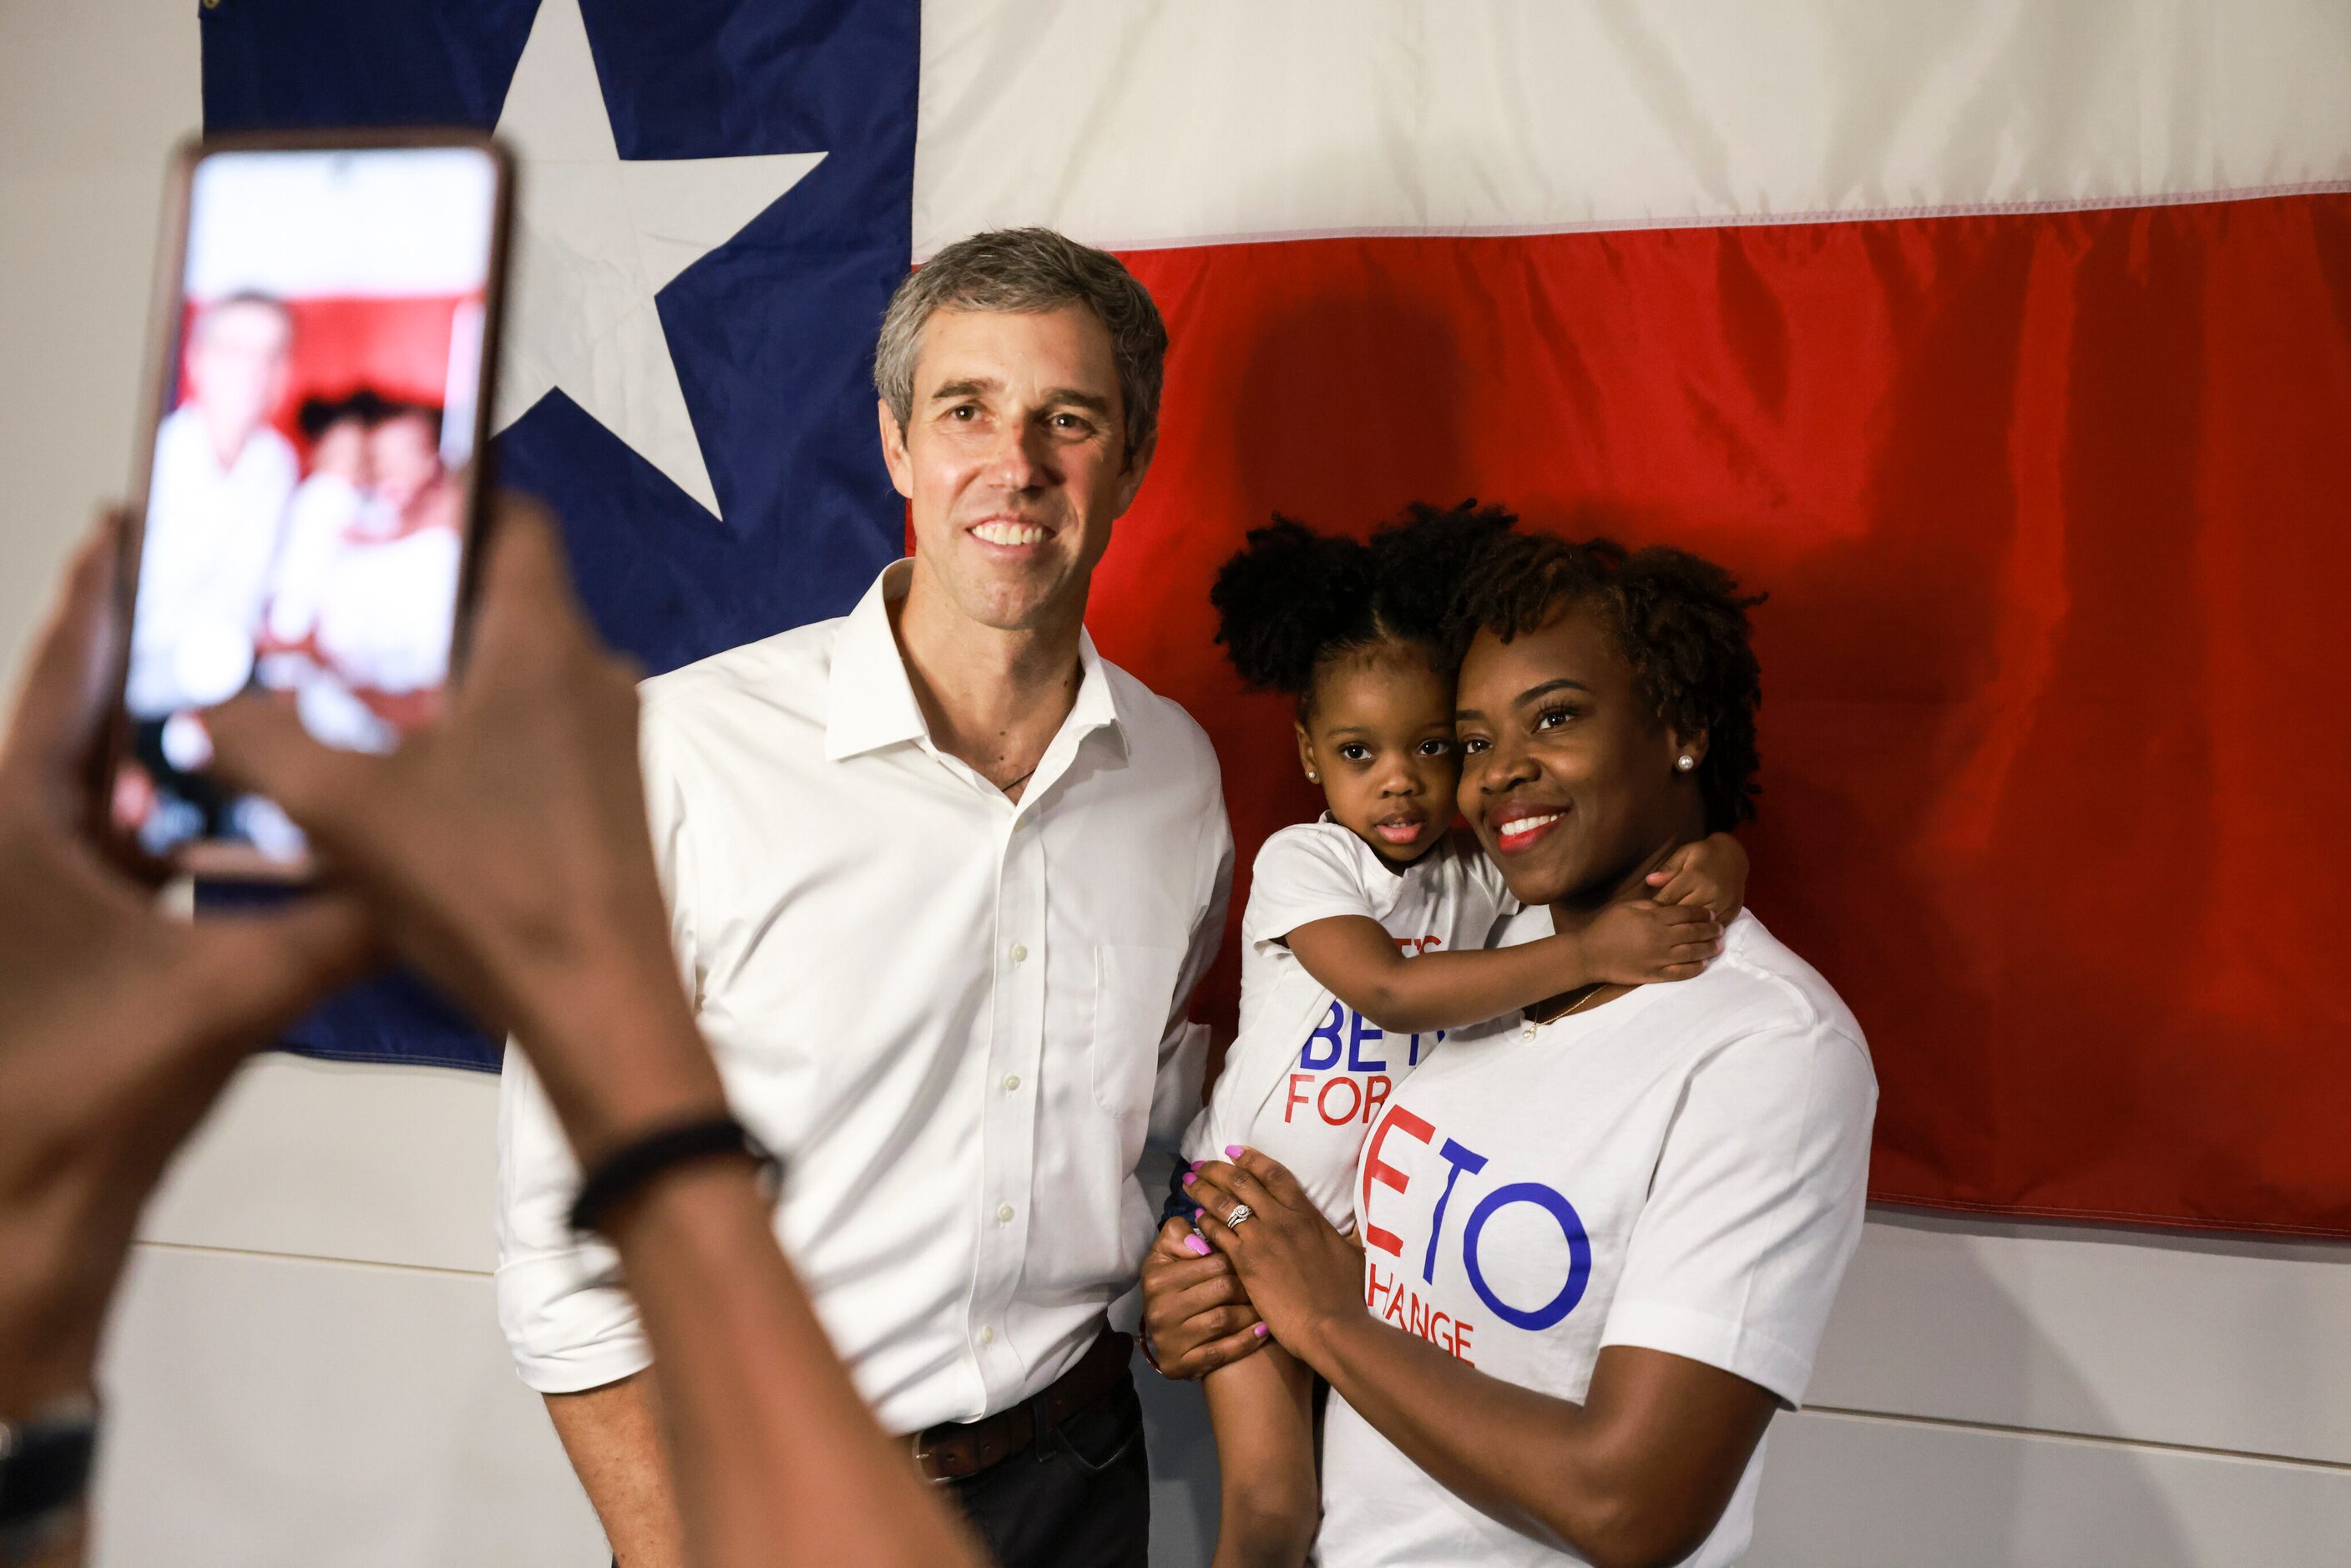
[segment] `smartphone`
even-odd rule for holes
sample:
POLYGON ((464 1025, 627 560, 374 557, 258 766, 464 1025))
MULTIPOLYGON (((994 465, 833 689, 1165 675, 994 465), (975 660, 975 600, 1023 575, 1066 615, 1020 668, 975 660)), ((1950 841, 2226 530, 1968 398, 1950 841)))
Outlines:
POLYGON ((318 870, 303 833, 270 800, 225 789, 211 778, 204 710, 248 693, 287 705, 322 743, 383 753, 437 709, 461 645, 471 567, 485 520, 484 449, 501 308, 513 172, 503 151, 476 132, 215 138, 180 148, 171 170, 128 552, 129 638, 96 805, 124 858, 147 865, 238 880, 305 881, 318 870))

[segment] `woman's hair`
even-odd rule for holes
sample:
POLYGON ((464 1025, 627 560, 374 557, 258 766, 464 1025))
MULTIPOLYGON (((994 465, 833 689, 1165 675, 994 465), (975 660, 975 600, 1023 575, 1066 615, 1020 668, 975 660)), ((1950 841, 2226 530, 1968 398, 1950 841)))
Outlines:
POLYGON ((1587 603, 1600 605, 1635 675, 1636 692, 1662 723, 1684 735, 1707 734, 1707 751, 1697 770, 1708 831, 1724 831, 1753 817, 1757 770, 1756 713, 1761 699, 1760 668, 1750 645, 1748 611, 1764 601, 1762 594, 1740 595, 1735 577, 1711 561, 1670 547, 1650 547, 1632 551, 1607 538, 1574 544, 1554 538, 1531 535, 1508 537, 1482 557, 1462 584, 1451 633, 1455 659, 1480 630, 1508 641, 1544 626, 1570 608, 1587 603))
POLYGON ((1451 611, 1469 569, 1514 527, 1513 514, 1470 500, 1447 510, 1416 502, 1365 541, 1318 534, 1285 517, 1248 534, 1246 547, 1224 563, 1209 595, 1219 622, 1217 636, 1239 675, 1250 686, 1291 694, 1306 707, 1318 670, 1335 657, 1399 643, 1419 649, 1440 674, 1452 669, 1451 611))

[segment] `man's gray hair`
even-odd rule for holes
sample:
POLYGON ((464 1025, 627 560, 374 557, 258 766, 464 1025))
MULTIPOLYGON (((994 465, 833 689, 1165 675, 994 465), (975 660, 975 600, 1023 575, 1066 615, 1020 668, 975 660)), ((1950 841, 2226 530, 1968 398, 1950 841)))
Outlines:
POLYGON ((874 385, 904 431, 912 419, 914 368, 924 326, 937 308, 1039 314, 1079 303, 1090 308, 1108 330, 1119 378, 1126 457, 1132 458, 1155 433, 1167 342, 1164 322, 1150 295, 1116 257, 1049 229, 1030 227, 981 232, 946 246, 907 276, 893 293, 883 321, 874 361, 874 385))

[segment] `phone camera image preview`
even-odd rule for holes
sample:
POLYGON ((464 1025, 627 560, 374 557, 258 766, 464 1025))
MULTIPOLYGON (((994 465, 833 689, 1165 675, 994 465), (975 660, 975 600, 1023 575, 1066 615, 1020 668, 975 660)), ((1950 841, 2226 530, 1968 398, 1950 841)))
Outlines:
POLYGON ((381 752, 434 709, 446 676, 456 599, 493 232, 496 168, 486 152, 460 148, 213 153, 193 172, 176 350, 153 451, 124 698, 132 733, 112 794, 116 821, 153 855, 207 840, 241 843, 277 860, 303 853, 300 833, 269 801, 221 790, 202 775, 210 754, 197 712, 250 690, 291 706, 312 734, 330 745, 381 752))

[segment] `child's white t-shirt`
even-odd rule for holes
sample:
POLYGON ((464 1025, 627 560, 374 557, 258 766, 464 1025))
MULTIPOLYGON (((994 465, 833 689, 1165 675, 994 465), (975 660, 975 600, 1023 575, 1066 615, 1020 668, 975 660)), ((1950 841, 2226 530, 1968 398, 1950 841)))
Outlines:
MULTIPOLYGON (((1802 1397, 1837 1285, 1860 1234, 1876 1084, 1858 1024, 1820 976, 1743 912, 1726 930, 1724 953, 1698 978, 1644 987, 1608 1004, 1542 1025, 1520 1022, 1466 1031, 1388 1104, 1365 1145, 1354 1193, 1365 1243, 1366 1304, 1374 1314, 1507 1382, 1570 1401, 1584 1398, 1601 1350, 1613 1343, 1660 1350, 1728 1370, 1793 1406, 1802 1397)), ((1516 1532, 1435 1480, 1334 1393, 1328 1411, 1317 1562, 1328 1568, 1531 1568, 1583 1562, 1516 1532)), ((1764 1452, 1759 1444, 1722 1517, 1688 1564, 1710 1568, 1736 1562, 1748 1543, 1764 1452)))
POLYGON ((1241 1023, 1208 1103, 1187 1132, 1183 1149, 1189 1159, 1221 1157, 1227 1145, 1251 1146, 1288 1167, 1325 1216, 1344 1230, 1353 1228, 1352 1182, 1363 1138, 1398 1083, 1430 1054, 1445 1033, 1390 1034, 1336 998, 1306 970, 1285 943, 1290 933, 1316 920, 1354 915, 1377 921, 1407 956, 1484 947, 1500 915, 1516 909, 1493 865, 1473 840, 1458 831, 1399 873, 1361 838, 1326 817, 1281 830, 1267 840, 1257 857, 1243 921, 1241 1023))

